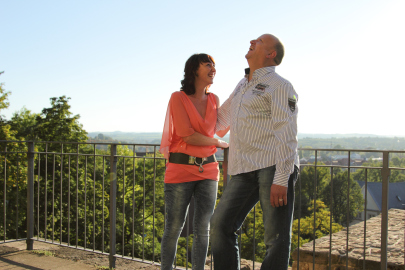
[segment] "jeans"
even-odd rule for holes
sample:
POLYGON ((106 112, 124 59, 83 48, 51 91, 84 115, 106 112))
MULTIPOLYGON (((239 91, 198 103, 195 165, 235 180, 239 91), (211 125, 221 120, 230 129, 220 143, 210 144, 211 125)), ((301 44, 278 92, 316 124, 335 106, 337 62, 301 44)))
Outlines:
POLYGON ((194 237, 192 251, 192 270, 203 270, 207 254, 208 248, 210 224, 210 219, 214 210, 217 194, 218 182, 211 180, 201 180, 199 181, 171 184, 164 184, 166 216, 165 228, 161 244, 161 270, 169 270, 173 269, 173 265, 176 253, 178 239, 185 223, 191 198, 194 196, 194 207, 193 230, 194 237))
POLYGON ((289 260, 294 203, 294 186, 298 173, 298 169, 296 166, 288 181, 287 205, 274 208, 270 203, 270 191, 275 172, 275 166, 270 166, 256 171, 234 175, 227 185, 211 220, 211 237, 212 241, 211 246, 214 259, 214 266, 215 270, 240 270, 240 265, 239 250, 237 240, 238 236, 237 233, 246 217, 259 200, 263 211, 264 237, 264 242, 266 246, 266 254, 260 270, 287 270, 289 260))

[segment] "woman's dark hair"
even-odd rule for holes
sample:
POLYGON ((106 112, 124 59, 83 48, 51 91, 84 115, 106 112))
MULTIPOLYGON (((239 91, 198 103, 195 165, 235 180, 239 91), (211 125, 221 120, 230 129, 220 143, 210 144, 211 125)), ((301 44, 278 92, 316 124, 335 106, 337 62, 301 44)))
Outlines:
MULTIPOLYGON (((195 92, 195 78, 197 74, 197 71, 201 63, 207 63, 211 62, 215 64, 214 60, 211 55, 200 53, 202 54, 195 54, 190 57, 186 62, 184 70, 184 78, 181 82, 181 88, 180 90, 185 92, 188 95, 193 95, 195 92)), ((209 85, 206 89, 206 93, 209 87, 209 85)))

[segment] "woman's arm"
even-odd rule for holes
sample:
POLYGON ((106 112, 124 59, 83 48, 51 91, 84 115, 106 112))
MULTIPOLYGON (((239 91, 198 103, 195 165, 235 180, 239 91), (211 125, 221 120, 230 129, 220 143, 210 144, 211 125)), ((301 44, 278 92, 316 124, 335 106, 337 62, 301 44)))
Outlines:
POLYGON ((208 146, 213 145, 217 147, 224 148, 228 148, 229 146, 227 142, 214 138, 209 137, 197 132, 194 132, 193 134, 189 136, 183 137, 181 138, 188 144, 202 146, 208 146))

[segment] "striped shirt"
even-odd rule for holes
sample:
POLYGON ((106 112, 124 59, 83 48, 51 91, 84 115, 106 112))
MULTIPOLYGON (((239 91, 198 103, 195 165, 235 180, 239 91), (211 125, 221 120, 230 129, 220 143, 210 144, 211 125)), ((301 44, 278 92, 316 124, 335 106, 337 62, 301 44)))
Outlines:
POLYGON ((297 119, 298 109, 297 104, 298 96, 290 82, 278 75, 275 71, 275 67, 265 67, 254 71, 250 83, 246 77, 240 81, 234 91, 219 109, 216 129, 221 130, 231 125, 230 136, 230 145, 228 174, 232 175, 249 172, 271 166, 276 165, 276 172, 272 183, 283 186, 288 186, 288 180, 294 169, 294 165, 300 166, 297 151, 297 119))

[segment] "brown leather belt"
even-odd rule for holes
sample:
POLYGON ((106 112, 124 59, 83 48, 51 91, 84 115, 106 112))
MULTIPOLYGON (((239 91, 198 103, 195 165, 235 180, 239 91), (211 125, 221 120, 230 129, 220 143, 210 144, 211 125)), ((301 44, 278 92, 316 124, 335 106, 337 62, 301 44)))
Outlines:
POLYGON ((211 156, 205 158, 195 157, 182 153, 170 153, 169 160, 170 163, 182 164, 189 165, 194 165, 199 166, 199 171, 203 173, 203 169, 202 165, 210 163, 215 162, 217 161, 215 155, 211 155, 211 156))

